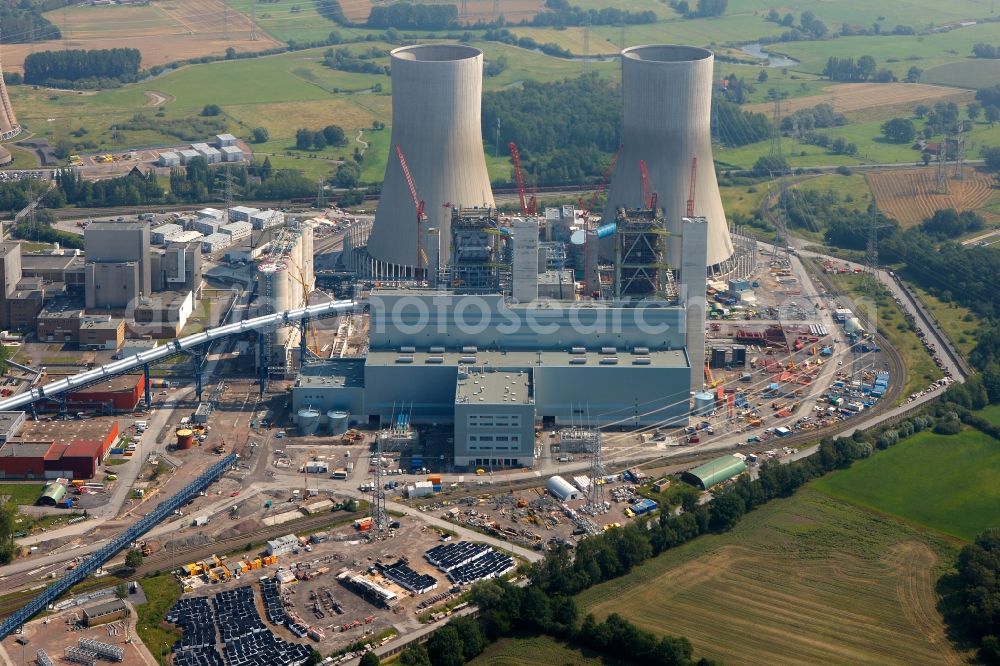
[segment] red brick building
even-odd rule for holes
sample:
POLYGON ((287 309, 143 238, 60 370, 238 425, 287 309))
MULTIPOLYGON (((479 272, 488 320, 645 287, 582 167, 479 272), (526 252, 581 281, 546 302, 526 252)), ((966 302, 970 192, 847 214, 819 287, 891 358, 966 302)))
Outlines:
POLYGON ((145 379, 143 374, 117 375, 89 387, 67 394, 66 400, 68 408, 94 410, 100 412, 125 412, 132 411, 138 404, 145 388, 145 379))
POLYGON ((119 437, 119 425, 117 421, 67 421, 28 423, 23 436, 0 446, 0 479, 52 479, 63 477, 78 479, 92 479, 112 445, 119 437), (68 436, 73 438, 66 443, 68 436))

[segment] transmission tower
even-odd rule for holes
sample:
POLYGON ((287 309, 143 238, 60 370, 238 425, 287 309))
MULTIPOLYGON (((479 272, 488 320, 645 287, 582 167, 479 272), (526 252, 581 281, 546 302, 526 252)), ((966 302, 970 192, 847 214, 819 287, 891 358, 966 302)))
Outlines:
POLYGON ((773 98, 773 102, 774 100, 771 139, 769 153, 770 158, 782 158, 782 151, 780 131, 780 123, 781 95, 775 91, 773 98))
POLYGON ((590 482, 586 507, 589 514, 594 515, 605 512, 604 477, 606 473, 602 458, 602 437, 600 429, 595 429, 591 452, 590 482))
POLYGON ((498 20, 501 15, 500 0, 493 0, 493 12, 494 18, 498 20))
POLYGON ((773 219, 776 231, 775 240, 774 259, 782 261, 790 266, 790 239, 787 227, 787 221, 788 217, 786 203, 787 183, 782 175, 779 179, 779 196, 778 201, 780 209, 775 215, 773 219))
POLYGON ((468 0, 462 0, 461 3, 460 17, 467 17, 469 13, 468 10, 468 0))
POLYGON ((590 52, 590 23, 588 19, 584 26, 583 41, 583 72, 586 73, 590 71, 590 64, 589 60, 590 52))
POLYGON ((873 191, 871 205, 871 213, 866 251, 865 270, 865 287, 870 296, 874 297, 878 281, 879 260, 878 251, 878 229, 891 226, 887 224, 880 224, 878 220, 878 211, 876 198, 873 191))
POLYGON ((228 0, 223 0, 224 8, 223 18, 224 36, 224 40, 228 41, 230 39, 229 30, 229 13, 228 0))
POLYGON ((935 192, 939 194, 948 194, 948 188, 946 162, 946 155, 948 136, 939 144, 937 159, 935 192))
POLYGON ((316 207, 319 209, 325 209, 327 205, 324 183, 322 177, 317 177, 317 188, 316 207))
POLYGON ((256 30, 256 11, 255 5, 251 7, 251 24, 250 41, 257 41, 258 38, 256 30))
POLYGON ((385 495, 383 487, 384 481, 384 470, 382 464, 382 438, 376 434, 375 443, 375 448, 372 469, 372 486, 369 512, 372 522, 370 530, 374 538, 379 539, 384 538, 388 532, 388 520, 385 505, 385 495))
POLYGON ((955 167, 954 178, 958 180, 962 180, 964 176, 965 145, 964 122, 960 121, 956 141, 955 167))

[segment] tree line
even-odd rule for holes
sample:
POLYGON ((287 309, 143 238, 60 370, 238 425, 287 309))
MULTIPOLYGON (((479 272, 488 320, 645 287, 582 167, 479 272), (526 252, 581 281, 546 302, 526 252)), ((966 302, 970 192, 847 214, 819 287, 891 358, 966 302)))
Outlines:
POLYGON ((540 12, 530 21, 531 25, 541 27, 563 27, 589 25, 626 25, 655 23, 657 19, 656 13, 650 10, 636 12, 615 7, 606 7, 598 9, 585 9, 572 4, 567 0, 545 0, 545 7, 548 11, 540 12))
POLYGON ((946 592, 943 603, 944 615, 949 625, 966 640, 978 646, 979 658, 985 664, 1000 664, 1000 529, 992 528, 980 533, 973 543, 964 547, 959 554, 955 573, 942 578, 942 582, 946 592))
POLYGON ((879 69, 876 60, 871 55, 862 55, 856 60, 852 57, 829 57, 822 74, 832 81, 847 82, 858 82, 871 81, 883 83, 896 81, 897 79, 891 70, 884 68, 879 69))
POLYGON ((324 52, 324 65, 336 70, 358 73, 389 75, 390 71, 389 66, 373 61, 377 58, 383 58, 388 56, 388 51, 372 47, 355 56, 347 47, 340 47, 336 49, 331 48, 324 52))
POLYGON ((62 35, 57 26, 50 22, 42 13, 42 7, 28 2, 21 2, 16 5, 11 3, 0 6, 0 24, 3 28, 3 41, 7 43, 27 43, 60 39, 62 35))
POLYGON ((24 80, 26 84, 43 85, 53 85, 70 84, 86 80, 92 81, 111 80, 119 82, 128 82, 137 80, 141 62, 141 52, 134 48, 112 48, 114 49, 43 51, 30 54, 24 59, 24 80))
POLYGON ((973 58, 994 59, 1000 58, 1000 47, 985 43, 977 43, 973 45, 972 50, 973 58))

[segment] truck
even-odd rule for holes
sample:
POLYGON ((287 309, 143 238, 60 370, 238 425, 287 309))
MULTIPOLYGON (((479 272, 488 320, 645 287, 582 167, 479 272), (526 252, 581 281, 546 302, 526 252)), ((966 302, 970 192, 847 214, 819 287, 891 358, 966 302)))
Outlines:
POLYGON ((197 527, 206 525, 209 521, 209 517, 206 515, 195 517, 192 522, 192 526, 197 527))

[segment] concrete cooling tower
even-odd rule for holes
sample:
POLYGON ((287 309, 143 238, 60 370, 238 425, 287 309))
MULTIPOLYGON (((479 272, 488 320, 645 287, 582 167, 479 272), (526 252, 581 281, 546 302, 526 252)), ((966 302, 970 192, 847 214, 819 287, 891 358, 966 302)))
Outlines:
MULTIPOLYGON (((450 255, 450 210, 445 204, 494 207, 494 200, 485 163, 481 129, 481 105, 483 53, 469 46, 435 44, 399 48, 391 51, 392 103, 392 134, 390 146, 400 145, 414 182, 418 198, 425 202, 426 218, 423 229, 440 229, 441 257, 450 255)), ((416 213, 409 188, 394 150, 390 148, 381 196, 368 246, 376 274, 386 276, 410 274, 417 261, 417 234, 416 213)))
POLYGON ((21 129, 17 122, 16 116, 9 98, 6 87, 2 75, 2 64, 0 64, 0 140, 6 140, 15 136, 20 133, 21 129))
MULTIPOLYGON (((642 191, 639 161, 644 160, 648 168, 651 190, 657 193, 670 232, 680 234, 689 194, 692 157, 698 158, 694 214, 708 218, 708 262, 710 268, 723 264, 734 252, 720 196, 713 161, 710 130, 710 121, 714 54, 703 48, 672 45, 643 45, 622 50, 623 128, 623 149, 610 182, 605 220, 612 220, 618 207, 637 207, 641 205, 642 191)), ((680 266, 681 245, 678 236, 668 239, 668 261, 674 267, 680 266)))

